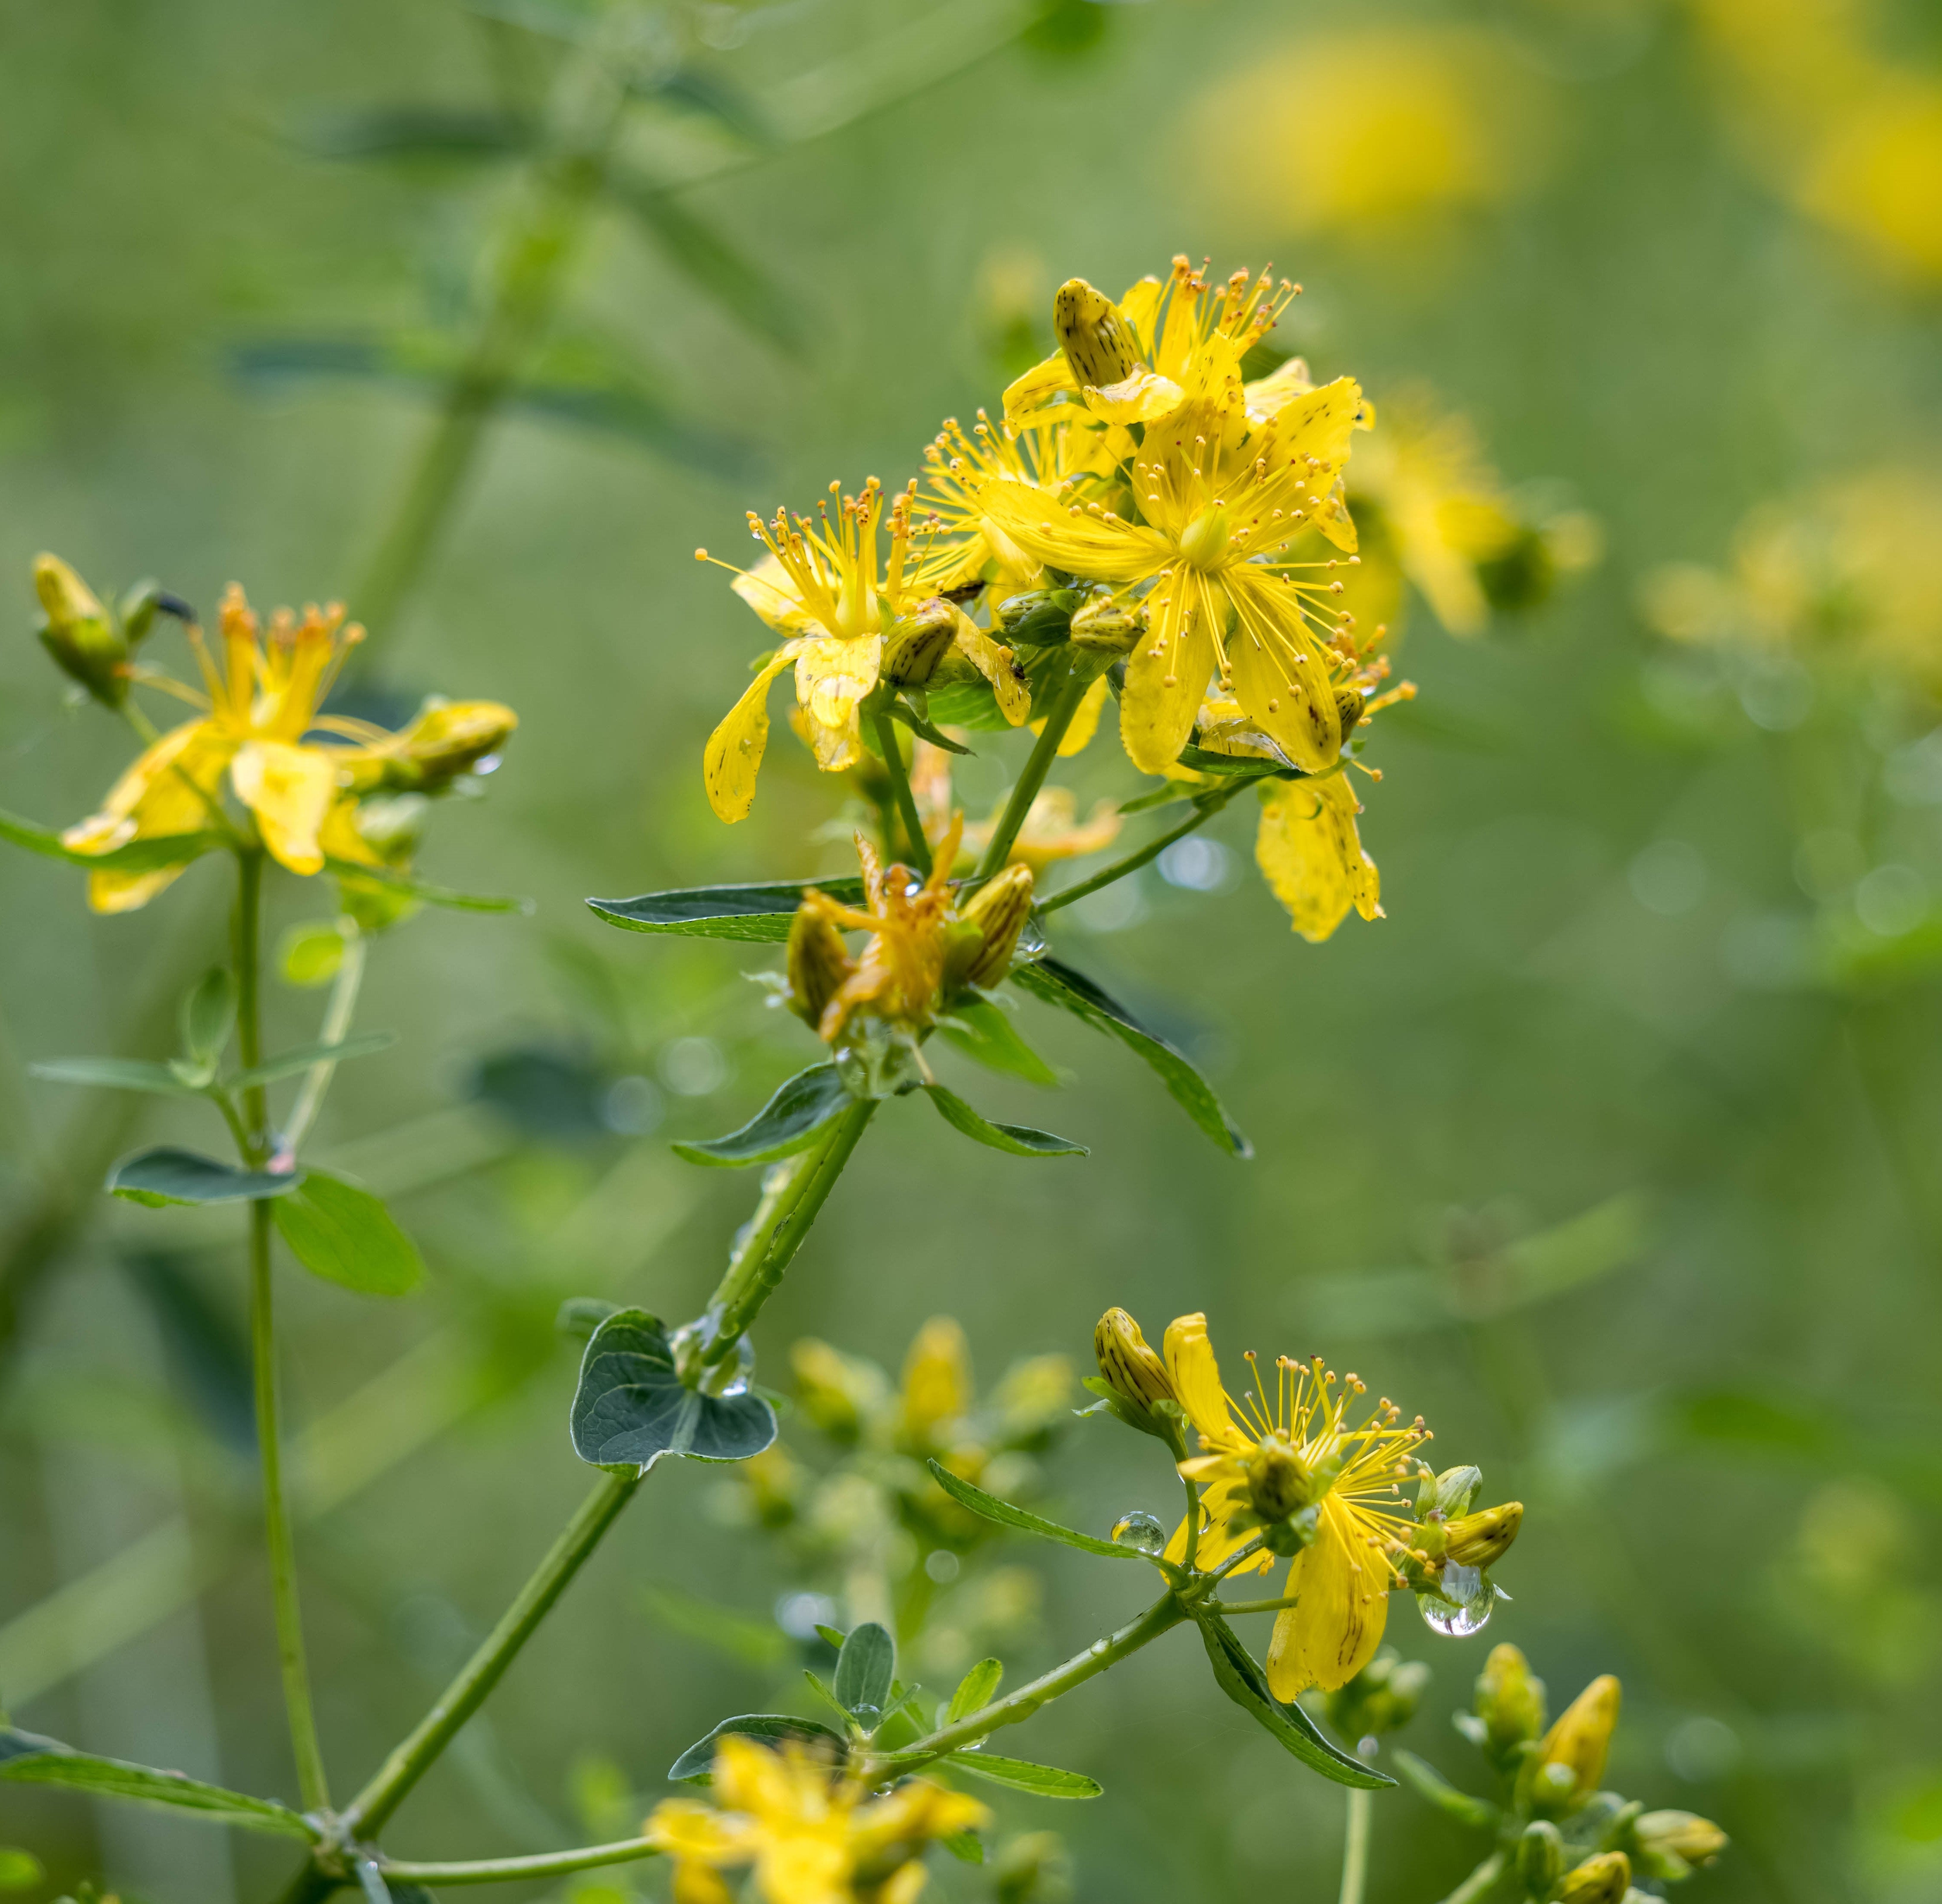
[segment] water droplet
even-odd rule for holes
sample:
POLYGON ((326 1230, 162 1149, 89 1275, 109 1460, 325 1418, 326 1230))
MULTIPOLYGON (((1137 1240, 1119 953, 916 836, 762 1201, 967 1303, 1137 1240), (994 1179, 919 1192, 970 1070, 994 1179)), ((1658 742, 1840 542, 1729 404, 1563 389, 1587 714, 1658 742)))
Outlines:
POLYGON ((1161 1522, 1152 1514, 1142 1510, 1133 1510, 1121 1516, 1111 1526, 1109 1538, 1116 1544, 1129 1547, 1145 1554, 1156 1555, 1162 1550, 1166 1543, 1166 1533, 1161 1522))
POLYGON ((1498 1593, 1492 1583, 1478 1569, 1451 1562, 1444 1565, 1438 1593, 1418 1593, 1417 1604, 1424 1621, 1433 1631, 1448 1637, 1466 1638, 1479 1632, 1488 1623, 1498 1593))

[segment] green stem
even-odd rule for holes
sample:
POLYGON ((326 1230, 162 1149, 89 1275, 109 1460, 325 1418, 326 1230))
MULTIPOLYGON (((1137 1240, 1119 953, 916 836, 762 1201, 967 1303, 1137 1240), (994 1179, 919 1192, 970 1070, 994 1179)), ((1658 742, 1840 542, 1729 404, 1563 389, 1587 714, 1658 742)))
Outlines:
POLYGON ((896 724, 888 713, 879 712, 872 716, 874 728, 910 847, 911 863, 920 875, 927 878, 931 870, 931 854, 902 759, 896 724))
POLYGON ((1183 1475, 1181 1478, 1186 1496, 1187 1508, 1185 1519, 1187 1534, 1183 1565, 1190 1574, 1196 1568, 1200 1515, 1199 1491, 1194 1482, 1183 1475))
POLYGON ((1214 1602, 1213 1608, 1224 1617, 1233 1615, 1284 1610, 1297 1604, 1296 1596, 1290 1596, 1278 1598, 1264 1599, 1245 1602, 1214 1602))
POLYGON ((982 1740, 1000 1728, 1026 1719, 1043 1706, 1104 1672, 1187 1617, 1187 1608, 1170 1592, 1126 1626, 1092 1645, 1060 1666, 1004 1698, 893 1753, 873 1755, 863 1770, 866 1780, 893 1770, 902 1773, 982 1740))
POLYGON ((995 827, 976 875, 981 880, 990 878, 1006 865, 1010 850, 1052 766, 1060 744, 1091 682, 1088 678, 1074 670, 1055 692, 1043 728, 995 827))
POLYGON ((728 1360, 773 1292, 828 1197, 878 1105, 878 1099, 860 1099, 832 1123, 826 1133, 767 1184, 755 1213, 739 1239, 730 1265, 708 1308, 712 1329, 705 1360, 712 1365, 728 1360))
MULTIPOLYGON (((1373 1793, 1367 1789, 1352 1789, 1346 1793, 1346 1811, 1343 1866, 1338 1904, 1362 1904, 1367 1881, 1373 1808, 1373 1793)), ((1364 1740, 1356 1747, 1358 1757, 1373 1758, 1375 1741, 1364 1740)))
MULTIPOLYGON (((364 937, 348 918, 340 921, 340 930, 345 936, 342 960, 320 1029, 318 1042, 327 1046, 343 1043, 351 1025, 366 962, 364 937)), ((334 1059, 323 1059, 309 1068, 276 1150, 276 1164, 286 1169, 293 1167, 299 1148, 307 1135, 324 1100, 337 1066, 334 1059)))
POLYGON ((410 1736, 398 1746, 343 1814, 343 1831, 345 1838, 372 1838, 492 1690, 642 1483, 642 1473, 631 1467, 623 1472, 608 1473, 592 1492, 499 1622, 410 1736))
MULTIPOLYGON (((262 1480, 265 1531, 282 1681, 300 1792, 305 1808, 317 1811, 329 1806, 329 1794, 306 1665, 292 1524, 282 1476, 269 1204, 260 1198, 249 1203, 250 1320, 256 1424, 262 1480)), ((263 856, 259 850, 238 852, 238 881, 232 921, 232 957, 237 998, 237 1038, 240 1063, 247 1070, 262 1060, 260 952, 263 856)), ((266 1093, 258 1084, 244 1091, 240 1135, 243 1163, 253 1168, 262 1164, 268 1149, 266 1093)))
POLYGON ((1490 1891, 1503 1872, 1504 1853, 1497 1852, 1478 1865, 1460 1886, 1447 1896, 1441 1904, 1475 1904, 1490 1891))
POLYGON ((378 1869, 387 1879, 436 1886, 483 1883, 553 1877, 657 1856, 658 1848, 638 1838, 558 1853, 476 1861, 440 1863, 377 1860, 378 1869))
MULTIPOLYGON (((1113 883, 1151 862, 1173 843, 1196 831, 1223 810, 1239 787, 1236 786, 1211 792, 1194 802, 1194 811, 1187 820, 1156 838, 1147 845, 1120 859, 1085 880, 1062 889, 1039 902, 1037 910, 1043 915, 1070 904, 1113 883)), ((1257 777, 1250 775, 1239 783, 1251 785, 1257 777)))

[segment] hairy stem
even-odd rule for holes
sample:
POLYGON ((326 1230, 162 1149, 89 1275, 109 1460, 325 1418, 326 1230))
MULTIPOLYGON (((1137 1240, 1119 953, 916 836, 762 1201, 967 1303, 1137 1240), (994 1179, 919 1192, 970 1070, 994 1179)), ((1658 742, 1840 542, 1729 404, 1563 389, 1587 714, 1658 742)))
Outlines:
MULTIPOLYGON (((367 956, 363 938, 352 921, 340 921, 340 929, 346 934, 342 959, 320 1029, 319 1042, 329 1046, 342 1043, 350 1031, 367 956)), ((308 1069, 276 1151, 274 1167, 289 1169, 323 1103, 336 1070, 335 1060, 324 1059, 308 1069)))
POLYGON ((889 713, 880 712, 872 716, 875 731, 894 794, 897 809, 908 839, 911 863, 920 875, 927 878, 931 870, 931 855, 902 755, 896 724, 889 713))
POLYGON ((1156 838, 1145 846, 1115 861, 1083 881, 1064 888, 1039 902, 1037 909, 1041 915, 1060 909, 1117 881, 1150 863, 1175 842, 1191 834, 1222 811, 1242 784, 1251 784, 1255 776, 1248 776, 1235 786, 1216 790, 1194 801, 1193 812, 1186 820, 1156 838))
POLYGON ((553 1877, 645 1859, 658 1854, 657 1848, 637 1838, 557 1853, 475 1861, 438 1863, 377 1860, 378 1869, 386 1879, 436 1886, 456 1885, 553 1877))
POLYGON ((644 1477, 638 1470, 606 1474, 586 1500, 499 1622, 410 1736, 398 1746, 343 1814, 346 1837, 372 1838, 490 1693, 630 1500, 644 1477))
POLYGON ((1005 866, 1012 847, 1052 766, 1059 747, 1091 682, 1077 672, 1071 672, 1055 693, 1043 730, 997 822, 976 875, 980 879, 989 878, 1005 866))

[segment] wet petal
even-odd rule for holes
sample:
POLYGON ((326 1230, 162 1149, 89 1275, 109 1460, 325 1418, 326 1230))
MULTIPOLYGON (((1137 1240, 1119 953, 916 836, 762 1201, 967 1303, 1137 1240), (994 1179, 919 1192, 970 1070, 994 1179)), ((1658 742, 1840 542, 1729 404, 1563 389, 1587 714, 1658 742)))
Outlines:
POLYGON ((1291 762, 1315 773, 1328 768, 1339 756, 1340 740, 1329 651, 1304 618, 1300 599, 1293 585, 1264 571, 1241 565, 1223 576, 1238 620, 1228 645, 1234 696, 1253 722, 1272 737, 1291 762))
POLYGON ((882 647, 881 636, 866 635, 849 639, 826 636, 809 638, 795 645, 797 700, 810 724, 811 745, 822 771, 842 771, 854 765, 862 755, 858 704, 877 685, 882 647))
POLYGON ((1205 1314, 1197 1312, 1178 1317, 1169 1326, 1163 1339, 1164 1358, 1177 1395, 1195 1430, 1211 1441, 1224 1443, 1233 1439, 1233 1426, 1218 1363, 1208 1335, 1205 1314))
POLYGON ((1390 1569, 1349 1507, 1332 1495, 1323 1498, 1314 1542, 1296 1556, 1289 1574, 1288 1590, 1298 1604, 1279 1614, 1265 1663, 1270 1689, 1277 1698, 1288 1702, 1311 1685, 1329 1691, 1338 1688, 1367 1664, 1380 1645, 1386 1623, 1390 1569))
POLYGON ((308 875, 321 870, 324 857, 317 836, 338 789, 338 750, 271 740, 251 740, 241 746, 231 765, 231 783, 239 799, 254 813, 265 845, 274 857, 294 872, 308 875))
POLYGON ((1366 920, 1381 916, 1378 869, 1362 848, 1355 823, 1358 805, 1343 774, 1318 780, 1277 783, 1265 796, 1256 842, 1257 860, 1270 887, 1290 914, 1294 930, 1315 943, 1328 939, 1352 907, 1366 920))
POLYGON ((1120 724, 1123 742, 1132 762, 1144 772, 1162 774, 1173 764, 1190 733, 1215 662, 1214 615, 1225 602, 1197 572, 1178 564, 1160 580, 1150 600, 1150 627, 1128 658, 1126 682, 1122 696, 1120 724))
POLYGON ((766 700, 770 685, 795 658, 796 646, 792 642, 773 655, 711 735, 704 752, 704 781, 711 807, 719 818, 732 823, 746 817, 752 804, 758 771, 765 750, 769 725, 766 700))

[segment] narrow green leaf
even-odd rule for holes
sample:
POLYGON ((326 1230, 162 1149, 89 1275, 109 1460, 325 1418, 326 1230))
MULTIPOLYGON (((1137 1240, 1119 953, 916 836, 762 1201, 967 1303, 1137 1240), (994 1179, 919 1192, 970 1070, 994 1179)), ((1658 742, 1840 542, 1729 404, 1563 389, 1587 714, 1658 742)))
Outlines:
POLYGON ((1086 1156, 1090 1154, 1086 1147, 1048 1133, 1027 1127, 994 1123, 984 1118, 966 1103, 942 1085, 933 1084, 922 1087, 939 1112, 954 1128, 982 1144, 1012 1155, 1026 1157, 1086 1156))
POLYGON ((711 1770, 719 1740, 727 1735, 736 1735, 778 1743, 792 1741, 841 1753, 846 1744, 841 1734, 815 1722, 786 1715, 752 1714, 724 1719, 703 1739, 685 1750, 671 1766, 666 1776, 672 1781, 706 1784, 711 1782, 711 1770))
POLYGON ((114 1194, 154 1207, 172 1204, 205 1204, 286 1197, 299 1186, 298 1175, 243 1170, 197 1153, 174 1146, 161 1146, 140 1151, 115 1165, 106 1186, 114 1194))
POLYGON ((961 756, 971 756, 973 750, 951 737, 917 713, 901 698, 893 701, 886 710, 894 719, 944 752, 961 756))
POLYGON ((342 1062, 387 1048, 397 1041, 397 1033, 383 1030, 357 1035, 334 1044, 315 1044, 294 1048, 265 1060, 262 1064, 240 1073, 224 1081, 234 1090, 275 1081, 305 1070, 320 1061, 342 1062))
POLYGON ((272 1213, 277 1227, 293 1255, 311 1273, 360 1293, 390 1298, 406 1295, 422 1280, 425 1268, 416 1246, 393 1219, 383 1202, 371 1193, 332 1173, 313 1168, 307 1172, 295 1194, 279 1200, 272 1213))
POLYGON ((859 1625, 847 1636, 837 1661, 832 1689, 839 1705, 867 1730, 873 1730, 882 1718, 889 1703, 895 1675, 895 1645, 888 1631, 875 1622, 859 1625))
POLYGON ((1298 1704, 1285 1703, 1273 1697, 1262 1671, 1221 1616, 1202 1607, 1192 1609, 1219 1687, 1294 1756, 1332 1781, 1356 1789, 1378 1789, 1393 1786, 1396 1781, 1334 1746, 1298 1704))
POLYGON ((982 1865, 985 1860, 984 1844, 975 1832, 966 1829, 946 1836, 940 1841, 951 1855, 960 1862, 974 1865, 982 1865))
POLYGON ((945 1761, 957 1769, 1002 1786, 1042 1797, 1063 1799, 1088 1799, 1102 1795, 1103 1787, 1086 1775, 980 1751, 959 1751, 948 1754, 945 1761))
POLYGON ((1153 1557, 1135 1548, 1089 1536, 1052 1522, 987 1493, 951 1472, 934 1458, 927 1463, 938 1485, 966 1509, 996 1523, 1040 1535, 1103 1557, 1150 1559, 1153 1557))
POLYGON ((535 903, 531 898, 469 894, 328 856, 325 857, 324 869, 339 879, 361 882, 421 903, 448 909, 495 913, 531 914, 535 903))
POLYGON ((236 983, 228 969, 219 967, 210 969, 183 999, 180 1015, 180 1028, 185 1053, 201 1066, 213 1068, 228 1042, 235 1021, 237 1001, 236 983))
POLYGON ((1055 958, 1046 957, 1014 967, 1009 977, 1040 1000, 1073 1013, 1094 1028, 1121 1040, 1157 1073, 1172 1096, 1209 1138, 1232 1155, 1244 1158, 1252 1156, 1251 1145, 1227 1118, 1215 1092, 1188 1059, 1172 1045, 1141 1026, 1128 1011, 1087 978, 1055 958))
POLYGON ((645 1588, 642 1599, 650 1614, 672 1630, 699 1642, 743 1665, 770 1669, 781 1664, 792 1648, 790 1639, 772 1620, 756 1618, 719 1605, 713 1600, 670 1587, 658 1585, 645 1588))
POLYGON ((949 1017, 939 1022, 938 1031, 954 1047, 989 1069, 1047 1088, 1057 1085, 1058 1075, 1018 1032, 1009 1013, 989 999, 974 998, 954 1006, 949 1017))
POLYGON ((103 854, 82 853, 66 845, 58 832, 0 812, 0 839, 32 852, 96 870, 126 872, 149 871, 188 862, 228 843, 228 836, 213 830, 174 834, 132 841, 121 847, 103 854))
POLYGON ((784 943, 804 890, 814 887, 844 904, 860 905, 862 897, 862 881, 851 878, 805 881, 746 884, 661 892, 628 900, 588 900, 588 906, 611 924, 629 930, 758 943, 784 943))
POLYGON ((317 1835, 302 1817, 281 1804, 194 1780, 182 1774, 80 1753, 53 1740, 6 1728, 0 1728, 0 1780, 59 1787, 89 1795, 191 1810, 244 1829, 311 1840, 317 1835))
POLYGON ((981 1660, 967 1672, 954 1691, 947 1709, 945 1724, 952 1725, 989 1703, 1001 1684, 1004 1670, 1002 1662, 994 1657, 981 1660))
POLYGON ((29 1075, 44 1080, 75 1085, 140 1091, 173 1096, 201 1096, 196 1087, 185 1082, 169 1065, 141 1061, 83 1056, 39 1061, 29 1065, 29 1075))
POLYGON ((608 187, 614 200, 635 216, 662 253, 699 288, 750 329, 789 355, 799 352, 802 341, 802 325, 790 300, 773 279, 668 192, 644 181, 616 179, 608 187))
POLYGON ((531 144, 533 129, 529 121, 513 115, 490 111, 429 105, 415 105, 330 113, 319 116, 296 132, 296 142, 314 156, 335 160, 498 160, 516 155, 531 144))
POLYGON ((637 1466, 645 1472, 666 1454, 722 1462, 746 1459, 764 1450, 776 1438, 776 1417, 769 1404, 758 1395, 708 1396, 687 1387, 681 1380, 660 1320, 636 1308, 611 1315, 594 1332, 584 1353, 570 1418, 572 1445, 581 1460, 602 1467, 637 1466))
POLYGON ((1475 1796, 1452 1785, 1433 1767, 1414 1753, 1398 1748, 1392 1752, 1392 1762, 1404 1782, 1431 1804, 1459 1823, 1469 1827, 1494 1832, 1501 1820, 1500 1808, 1487 1801, 1475 1796))
POLYGON ((751 1121, 734 1133, 715 1139, 678 1142, 671 1145, 677 1155, 697 1164, 729 1167, 773 1162, 805 1148, 823 1127, 847 1110, 854 1101, 833 1062, 809 1068, 786 1081, 751 1121))

